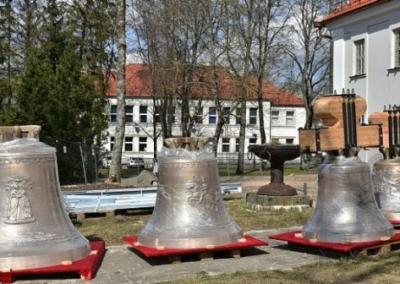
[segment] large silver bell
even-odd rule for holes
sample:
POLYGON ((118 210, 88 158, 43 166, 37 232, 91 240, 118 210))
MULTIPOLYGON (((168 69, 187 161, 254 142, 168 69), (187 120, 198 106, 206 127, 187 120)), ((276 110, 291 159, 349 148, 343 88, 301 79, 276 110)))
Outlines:
POLYGON ((24 138, 0 143, 0 271, 17 270, 59 265, 84 258, 90 253, 89 242, 75 229, 66 213, 61 199, 56 160, 56 150, 51 147, 32 138, 24 138))
POLYGON ((159 155, 159 183, 156 203, 154 211, 150 219, 139 235, 139 243, 146 246, 155 247, 178 248, 195 248, 220 245, 239 241, 243 234, 241 229, 232 219, 224 207, 222 195, 220 189, 216 160, 209 145, 209 138, 172 138, 165 141, 166 146, 159 155))
POLYGON ((316 208, 314 214, 306 224, 303 229, 303 236, 305 239, 329 242, 341 243, 352 242, 360 242, 386 239, 391 237, 394 233, 393 227, 387 220, 379 210, 375 200, 370 171, 368 164, 360 161, 357 157, 328 156, 320 168, 318 179, 318 194, 316 208))
POLYGON ((374 166, 373 177, 375 185, 378 204, 382 211, 385 215, 390 221, 400 221, 400 158, 395 158, 397 159, 382 160, 375 163, 374 166))

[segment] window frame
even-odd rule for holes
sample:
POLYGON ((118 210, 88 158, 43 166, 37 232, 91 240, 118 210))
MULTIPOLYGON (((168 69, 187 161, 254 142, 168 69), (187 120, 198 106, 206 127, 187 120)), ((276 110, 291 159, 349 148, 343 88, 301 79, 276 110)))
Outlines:
POLYGON ((257 125, 258 109, 253 107, 254 108, 249 108, 249 125, 257 125), (251 112, 253 111, 254 113, 251 112))
POLYGON ((140 123, 147 123, 148 121, 148 106, 146 105, 140 105, 139 108, 139 119, 140 123), (143 109, 144 107, 146 111, 144 112, 142 111, 143 109))
POLYGON ((279 125, 280 111, 281 110, 271 110, 271 125, 273 126, 277 126, 279 125), (273 114, 276 113, 277 113, 277 115, 273 114))
POLYGON ((240 125, 241 123, 241 116, 240 111, 241 113, 241 108, 236 108, 236 125, 240 125))
POLYGON ((111 105, 110 108, 110 122, 113 123, 117 122, 117 105, 111 105))
POLYGON ((285 144, 288 145, 293 145, 294 143, 294 138, 286 138, 285 140, 285 144), (291 140, 291 143, 288 142, 288 140, 291 140))
POLYGON ((208 124, 215 125, 217 122, 217 108, 215 107, 209 107, 208 112, 208 124), (216 121, 212 122, 212 119, 216 121), (213 112, 211 111, 213 108, 213 112))
POLYGON ((132 152, 133 150, 133 137, 131 136, 125 136, 124 141, 124 151, 127 152, 132 152), (127 147, 127 146, 130 147, 130 151, 127 147))
POLYGON ((225 124, 230 124, 230 116, 231 108, 229 107, 223 107, 222 112, 224 119, 225 124))
POLYGON ((355 76, 365 75, 366 72, 365 67, 366 67, 365 63, 365 43, 366 43, 365 39, 354 40, 355 56, 354 64, 355 69, 354 70, 355 76))
POLYGON ((240 138, 235 138, 235 152, 238 153, 240 149, 240 138))
POLYGON ((400 28, 398 28, 393 30, 394 38, 394 68, 400 68, 400 28))
POLYGON ((221 152, 226 153, 230 153, 230 138, 225 137, 221 139, 221 152), (227 151, 226 149, 227 146, 227 151))
POLYGON ((154 122, 157 123, 161 123, 161 117, 160 110, 160 106, 154 106, 154 122))
POLYGON ((125 122, 129 123, 133 123, 134 110, 134 106, 132 105, 129 105, 125 106, 125 122), (131 108, 131 112, 127 112, 128 107, 129 108, 131 108))
POLYGON ((203 107, 199 107, 195 109, 194 120, 195 123, 199 124, 203 124, 203 115, 204 111, 203 107))
POLYGON ((139 137, 138 144, 138 151, 141 152, 146 152, 147 150, 147 137, 141 136, 143 137, 139 137), (144 148, 142 148, 143 146, 144 144, 144 148), (142 141, 143 140, 145 141, 142 141))
POLYGON ((295 126, 295 111, 293 110, 287 110, 285 114, 286 116, 285 120, 286 126, 295 126), (288 113, 292 113, 292 115, 290 116, 288 116, 288 113), (291 121, 290 123, 288 122, 291 121))
POLYGON ((253 137, 251 137, 250 139, 249 137, 248 143, 249 145, 253 145, 257 144, 257 138, 253 137), (253 139, 254 142, 252 142, 253 139))

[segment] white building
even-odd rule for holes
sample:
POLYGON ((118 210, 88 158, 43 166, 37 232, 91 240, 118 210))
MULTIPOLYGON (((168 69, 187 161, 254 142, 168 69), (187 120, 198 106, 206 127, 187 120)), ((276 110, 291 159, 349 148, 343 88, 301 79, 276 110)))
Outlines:
POLYGON ((350 0, 322 20, 319 25, 328 28, 331 32, 334 48, 334 83, 334 88, 339 94, 344 89, 354 89, 355 93, 366 98, 368 106, 367 115, 378 111, 382 111, 385 105, 400 105, 400 0, 350 0))
MULTIPOLYGON (((145 79, 146 66, 142 64, 128 64, 127 68, 126 121, 125 138, 123 150, 123 163, 126 163, 129 157, 141 157, 152 160, 154 152, 153 126, 154 119, 158 120, 157 110, 153 105, 153 98, 150 86, 150 81, 145 79)), ((275 141, 285 144, 298 144, 298 128, 304 127, 306 117, 302 99, 271 84, 266 82, 264 87, 265 95, 264 107, 265 129, 268 142, 275 141)), ((233 107, 235 103, 227 90, 224 94, 222 86, 223 105, 228 114, 225 120, 230 122, 225 124, 218 147, 218 153, 220 157, 235 157, 238 149, 239 127, 233 107)), ((198 116, 192 130, 193 136, 204 136, 213 137, 217 120, 217 113, 214 100, 208 98, 201 98, 202 115, 198 116)), ((260 136, 258 114, 258 105, 255 98, 248 98, 246 114, 247 125, 246 132, 246 150, 248 145, 260 143, 260 136)), ((108 97, 110 121, 108 129, 108 140, 105 148, 110 151, 114 140, 117 102, 115 90, 115 77, 110 82, 110 89, 108 97)), ((176 107, 172 132, 172 136, 181 136, 180 122, 181 118, 179 107, 176 107)), ((161 125, 156 122, 157 144, 157 150, 161 149, 163 142, 161 135, 161 125)), ((199 99, 193 99, 190 103, 190 109, 193 113, 199 99)))

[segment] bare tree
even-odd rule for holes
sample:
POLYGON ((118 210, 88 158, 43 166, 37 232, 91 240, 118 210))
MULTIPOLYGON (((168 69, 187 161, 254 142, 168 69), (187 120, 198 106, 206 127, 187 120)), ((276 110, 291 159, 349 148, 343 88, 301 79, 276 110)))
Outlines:
POLYGON ((329 64, 329 56, 325 55, 329 53, 329 43, 321 38, 319 32, 314 26, 317 19, 327 11, 327 2, 323 0, 296 0, 293 11, 293 18, 290 37, 294 43, 285 50, 293 63, 295 71, 293 80, 297 82, 305 104, 306 112, 306 121, 305 128, 311 128, 313 119, 312 100, 326 88, 328 82, 329 64))
POLYGON ((245 148, 246 126, 246 111, 247 99, 249 91, 249 83, 251 68, 252 52, 254 44, 256 27, 256 0, 237 0, 227 2, 225 7, 227 15, 227 20, 224 26, 226 57, 229 63, 229 67, 239 85, 240 91, 240 95, 238 99, 239 107, 239 122, 240 128, 239 133, 239 148, 237 169, 236 174, 240 175, 244 173, 244 158, 245 148))
POLYGON ((265 80, 269 77, 270 71, 268 65, 274 63, 280 55, 283 45, 285 45, 281 37, 283 32, 287 32, 287 22, 290 16, 290 1, 284 0, 260 0, 256 2, 256 15, 255 19, 256 23, 255 36, 255 47, 252 61, 252 66, 257 78, 257 95, 259 119, 260 136, 262 145, 266 143, 266 138, 264 118, 264 86, 265 80))
POLYGON ((126 0, 118 0, 117 19, 118 54, 117 71, 117 122, 115 130, 115 140, 114 147, 112 151, 112 158, 108 181, 111 182, 120 182, 121 178, 121 166, 123 142, 125 134, 125 105, 126 83, 126 19, 126 0))

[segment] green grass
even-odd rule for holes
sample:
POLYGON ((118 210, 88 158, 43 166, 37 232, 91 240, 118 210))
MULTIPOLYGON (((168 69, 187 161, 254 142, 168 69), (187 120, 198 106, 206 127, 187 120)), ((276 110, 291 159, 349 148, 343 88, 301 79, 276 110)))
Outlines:
MULTIPOLYGON (((104 239, 108 245, 117 244, 122 244, 121 240, 123 236, 139 233, 146 223, 151 214, 151 211, 140 211, 129 214, 117 215, 114 217, 91 217, 87 218, 80 223, 74 223, 82 234, 91 239, 104 239)), ((240 199, 225 201, 226 207, 231 215, 245 231, 252 230, 256 230, 272 228, 285 227, 304 224, 311 214, 311 209, 300 211, 296 209, 287 211, 283 210, 268 212, 260 212, 252 211, 247 208, 244 200, 240 199)))
POLYGON ((220 284, 224 283, 237 284, 249 283, 256 284, 262 283, 273 284, 313 284, 322 283, 341 284, 354 283, 379 284, 400 283, 400 269, 397 267, 400 262, 400 254, 391 254, 391 255, 380 257, 353 259, 345 259, 335 262, 327 262, 304 266, 288 271, 252 272, 239 272, 232 274, 224 274, 216 276, 209 276, 203 273, 194 277, 172 282, 169 283, 186 284, 202 283, 211 284, 220 284))

